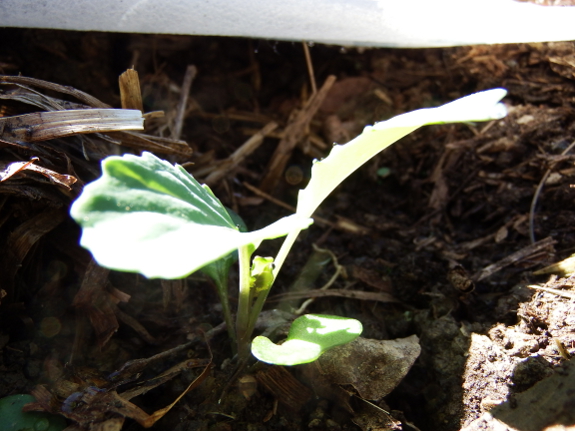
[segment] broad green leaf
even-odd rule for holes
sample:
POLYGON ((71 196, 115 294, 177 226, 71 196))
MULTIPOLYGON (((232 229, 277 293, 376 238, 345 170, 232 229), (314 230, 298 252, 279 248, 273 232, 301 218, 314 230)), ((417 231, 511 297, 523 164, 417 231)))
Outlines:
MULTIPOLYGON (((235 251, 201 268, 201 271, 210 277, 215 283, 222 298, 227 296, 227 288, 229 272, 231 267, 238 259, 237 251, 235 251)), ((235 225, 242 232, 247 232, 247 227, 242 218, 232 210, 228 208, 225 208, 235 225)))
POLYGON ((311 178, 307 187, 299 192, 297 208, 297 213, 306 217, 310 217, 323 200, 344 180, 358 168, 381 151, 405 136, 422 126, 432 124, 458 122, 483 121, 503 118, 506 114, 505 106, 498 102, 507 94, 505 89, 493 89, 464 97, 439 107, 422 109, 403 114, 365 128, 361 135, 344 145, 335 145, 328 156, 324 160, 314 162, 311 173, 311 178))
POLYGON ((90 250, 98 263, 107 268, 141 273, 150 278, 181 278, 245 245, 252 244, 256 247, 265 239, 283 236, 292 230, 306 228, 312 221, 295 215, 285 218, 261 230, 245 233, 240 232, 221 203, 206 186, 202 186, 180 166, 174 166, 147 152, 140 156, 128 155, 106 158, 102 164, 102 177, 86 186, 80 196, 71 207, 71 215, 83 228, 80 244, 90 250))
POLYGON ((251 349, 254 356, 260 361, 280 365, 295 365, 312 362, 319 358, 323 352, 333 347, 351 342, 362 333, 362 323, 355 319, 326 315, 316 315, 308 314, 295 319, 291 327, 286 341, 280 345, 275 344, 266 337, 258 336, 253 340, 251 349))

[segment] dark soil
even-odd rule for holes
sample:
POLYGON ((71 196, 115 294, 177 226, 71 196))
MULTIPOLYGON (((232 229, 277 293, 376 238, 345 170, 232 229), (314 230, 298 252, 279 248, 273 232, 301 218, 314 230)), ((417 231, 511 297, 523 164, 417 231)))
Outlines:
MULTIPOLYGON (((575 43, 557 43, 410 50, 347 48, 317 45, 309 47, 319 88, 330 74, 338 78, 293 154, 272 197, 293 206, 314 158, 327 154, 332 142, 343 143, 360 133, 364 126, 410 110, 439 105, 471 93, 495 87, 507 88, 508 117, 491 123, 432 126, 417 131, 374 158, 337 189, 317 212, 331 224, 316 223, 303 234, 273 290, 268 309, 276 307, 281 293, 287 292, 317 245, 334 253, 344 270, 329 289, 350 291, 350 297, 328 296, 315 299, 306 311, 355 317, 363 322, 365 339, 392 340, 417 335, 422 352, 407 375, 391 393, 363 401, 359 388, 346 384, 324 391, 302 367, 276 369, 252 363, 237 377, 235 367, 214 289, 204 277, 195 274, 182 282, 148 280, 133 274, 107 273, 91 264, 90 254, 78 246, 80 228, 68 217, 68 208, 85 183, 98 177, 100 160, 111 153, 138 152, 143 148, 119 146, 97 136, 15 144, 0 141, 0 164, 39 158, 38 165, 79 179, 70 192, 34 172, 23 172, 0 183, 0 350, 0 396, 31 392, 51 410, 66 414, 72 429, 121 429, 141 429, 134 405, 149 413, 171 404, 198 375, 201 381, 151 429, 198 430, 385 430, 390 429, 451 430, 532 430, 575 425, 575 372, 569 359, 575 352, 575 307, 572 268, 536 274, 541 268, 569 257, 575 245, 575 197, 572 143, 575 139, 575 43), (122 368, 129 361, 163 353, 169 353, 141 368, 122 368), (148 384, 151 390, 126 402, 118 396, 148 384), (530 209, 540 182, 544 181, 534 207, 533 232, 530 228, 530 209), (172 367, 177 369, 163 382, 151 381, 172 367), (362 299, 363 292, 380 293, 381 301, 362 299), (557 289, 551 292, 527 286, 557 289), (202 334, 213 335, 206 344, 202 334)), ((237 168, 211 187, 254 230, 290 212, 248 190, 246 183, 258 187, 281 134, 312 93, 301 43, 245 39, 61 32, 41 30, 0 29, 0 73, 34 78, 74 87, 119 108, 118 76, 132 65, 139 73, 146 112, 161 110, 167 115, 146 125, 148 134, 170 137, 185 70, 191 64, 199 70, 193 83, 181 137, 193 151, 156 154, 186 166, 200 178, 271 120, 279 123, 278 129, 237 168)), ((14 100, 14 86, 0 85, 0 117, 42 110, 14 100)), ((316 279, 304 279, 305 290, 319 289, 334 273, 333 265, 326 265, 316 279)), ((274 254, 278 241, 265 242, 259 255, 274 254)), ((41 94, 73 101, 72 97, 41 89, 41 94)))

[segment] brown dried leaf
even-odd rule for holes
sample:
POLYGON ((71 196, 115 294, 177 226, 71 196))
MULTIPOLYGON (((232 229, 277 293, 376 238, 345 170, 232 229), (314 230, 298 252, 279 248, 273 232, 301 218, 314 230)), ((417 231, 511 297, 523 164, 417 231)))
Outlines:
POLYGON ((34 106, 44 111, 55 111, 71 109, 87 109, 91 106, 83 104, 68 101, 45 95, 22 84, 4 84, 7 86, 0 91, 0 99, 16 101, 29 105, 34 106))
POLYGON ((393 293, 393 289, 391 279, 382 277, 377 271, 368 269, 355 265, 351 266, 351 273, 352 277, 357 279, 375 289, 382 292, 393 293))
POLYGON ((125 417, 133 419, 146 428, 151 426, 162 417, 188 392, 199 385, 205 378, 211 368, 211 360, 191 359, 179 364, 156 377, 141 383, 133 389, 120 394, 116 392, 116 385, 98 375, 94 375, 93 370, 89 369, 75 368, 72 374, 54 383, 51 393, 46 387, 40 385, 35 387, 31 392, 38 402, 25 405, 24 411, 44 411, 56 414, 60 414, 76 423, 68 428, 76 430, 120 430, 125 417), (173 403, 149 415, 128 399, 147 392, 173 378, 181 372, 194 367, 205 367, 201 374, 181 393, 173 403), (73 384, 70 380, 78 382, 73 384))
MULTIPOLYGON (((318 360, 318 367, 306 366, 316 371, 311 374, 313 384, 316 379, 338 385, 351 385, 363 399, 378 400, 384 397, 394 389, 406 375, 419 355, 421 350, 418 337, 413 335, 407 338, 392 340, 374 340, 360 337, 346 345, 337 347, 326 352, 318 360)), ((317 390, 315 383, 313 387, 317 390)))
POLYGON ((367 92, 374 87, 373 81, 367 77, 349 77, 341 80, 334 84, 323 101, 320 108, 321 111, 332 114, 336 112, 345 104, 351 100, 356 99, 367 92))
POLYGON ((0 282, 6 291, 8 298, 12 298, 14 278, 19 269, 22 267, 22 262, 32 247, 40 238, 60 224, 66 217, 66 213, 58 208, 53 210, 46 210, 24 222, 11 232, 6 241, 5 245, 0 252, 0 282))
POLYGON ((258 382, 280 402, 295 412, 299 412, 302 408, 312 397, 312 392, 283 367, 279 366, 271 366, 256 372, 256 378, 258 382))
POLYGON ((403 429, 401 421, 394 418, 378 407, 366 403, 362 403, 357 410, 355 415, 353 416, 352 421, 364 431, 400 431, 403 429))
POLYGON ((38 157, 33 157, 29 162, 14 162, 7 166, 3 172, 0 172, 0 182, 4 182, 16 174, 24 170, 28 170, 40 173, 46 177, 52 182, 71 190, 71 186, 77 182, 77 178, 71 175, 61 174, 46 168, 32 164, 36 161, 40 161, 38 157))
POLYGON ((73 301, 72 305, 82 314, 88 317, 96 333, 97 340, 100 347, 104 346, 120 326, 114 312, 114 304, 105 290, 105 287, 108 281, 109 270, 101 267, 91 260, 86 270, 82 284, 73 301))

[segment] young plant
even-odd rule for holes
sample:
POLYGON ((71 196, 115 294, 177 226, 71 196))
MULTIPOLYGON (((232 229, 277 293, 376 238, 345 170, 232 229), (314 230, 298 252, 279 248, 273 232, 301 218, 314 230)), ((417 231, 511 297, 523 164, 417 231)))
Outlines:
POLYGON ((257 335, 252 342, 252 354, 261 361, 280 365, 295 365, 312 362, 319 358, 323 352, 333 347, 351 342, 361 334, 362 326, 359 320, 337 316, 308 314, 296 318, 291 325, 287 338, 283 344, 279 345, 275 344, 266 337, 257 335))
MULTIPOLYGON (((296 213, 281 219, 262 229, 251 232, 242 232, 221 203, 206 185, 201 185, 179 165, 175 166, 148 153, 109 157, 102 162, 102 177, 86 186, 71 208, 71 215, 83 228, 81 245, 90 250, 98 264, 111 269, 138 272, 149 278, 180 279, 201 268, 221 285, 231 265, 229 255, 237 250, 239 263, 239 295, 235 329, 238 352, 241 359, 247 359, 253 329, 274 281, 299 233, 311 224, 311 216, 324 199, 348 176, 380 151, 423 125, 453 122, 483 121, 503 118, 506 114, 505 106, 499 102, 507 92, 502 89, 493 89, 462 98, 439 107, 417 110, 365 128, 361 135, 344 145, 335 145, 327 158, 314 162, 308 186, 299 193, 296 213), (287 235, 275 259, 258 257, 251 259, 261 241, 287 235)), ((279 347, 259 337, 251 350, 258 359, 272 363, 294 364, 313 361, 327 348, 350 341, 361 333, 361 324, 340 318, 330 319, 326 316, 318 315, 296 320, 286 343, 279 347), (314 353, 300 355, 303 346, 314 353)), ((226 287, 220 289, 224 312, 228 311, 226 287)), ((228 314, 225 319, 231 331, 232 320, 228 314)))

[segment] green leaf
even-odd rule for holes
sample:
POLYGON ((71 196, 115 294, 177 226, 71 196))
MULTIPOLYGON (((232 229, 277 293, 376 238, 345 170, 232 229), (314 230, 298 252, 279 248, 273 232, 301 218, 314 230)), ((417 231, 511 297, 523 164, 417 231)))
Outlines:
MULTIPOLYGON (((422 109, 406 113, 368 127, 356 138, 344 145, 334 145, 329 155, 321 161, 314 161, 311 172, 311 178, 306 188, 299 191, 296 213, 303 217, 311 217, 317 208, 339 184, 361 166, 377 154, 400 139, 422 126, 432 124, 456 122, 484 121, 503 118, 507 113, 504 105, 500 101, 506 94, 506 90, 499 88, 473 94, 438 107, 422 109)), ((274 277, 278 274, 299 232, 294 231, 289 233, 276 257, 275 262, 274 277)))
POLYGON ((297 208, 297 213, 306 217, 310 217, 323 200, 342 182, 354 171, 381 151, 421 126, 441 123, 483 121, 503 118, 506 114, 505 106, 498 102, 507 94, 505 89, 493 89, 473 94, 438 107, 422 109, 403 114, 365 128, 361 135, 344 145, 335 145, 328 156, 324 159, 313 164, 310 180, 306 188, 299 192, 297 208))
MULTIPOLYGON (((213 279, 220 292, 219 292, 221 296, 227 296, 227 289, 228 277, 231 266, 238 260, 237 250, 201 268, 201 271, 213 279)), ((237 228, 242 232, 247 232, 247 227, 242 218, 232 210, 228 208, 225 208, 237 228)))
POLYGON ((344 317, 325 315, 316 315, 308 314, 295 319, 291 327, 286 341, 280 345, 275 344, 266 337, 258 336, 253 340, 251 349, 254 356, 260 361, 278 365, 296 365, 311 362, 319 358, 323 352, 333 347, 351 342, 362 333, 362 325, 358 320, 344 317))
POLYGON ((256 295, 262 291, 269 289, 273 281, 273 263, 274 259, 271 257, 266 257, 256 256, 253 260, 250 275, 251 279, 250 288, 255 295, 256 295))
POLYGON ((27 412, 21 411, 26 404, 38 402, 34 396, 26 394, 15 394, 0 399, 0 431, 61 431, 68 427, 63 416, 36 411, 29 411, 27 412))
POLYGON ((98 263, 107 268, 141 273, 150 278, 181 278, 245 245, 251 244, 256 248, 263 240, 285 235, 292 230, 306 228, 311 222, 310 218, 303 219, 296 215, 285 218, 261 230, 245 233, 240 232, 224 207, 207 186, 202 186, 180 166, 175 166, 147 152, 140 156, 129 155, 109 157, 102 162, 102 177, 84 187, 84 191, 71 207, 71 215, 83 228, 80 244, 90 250, 98 263))

